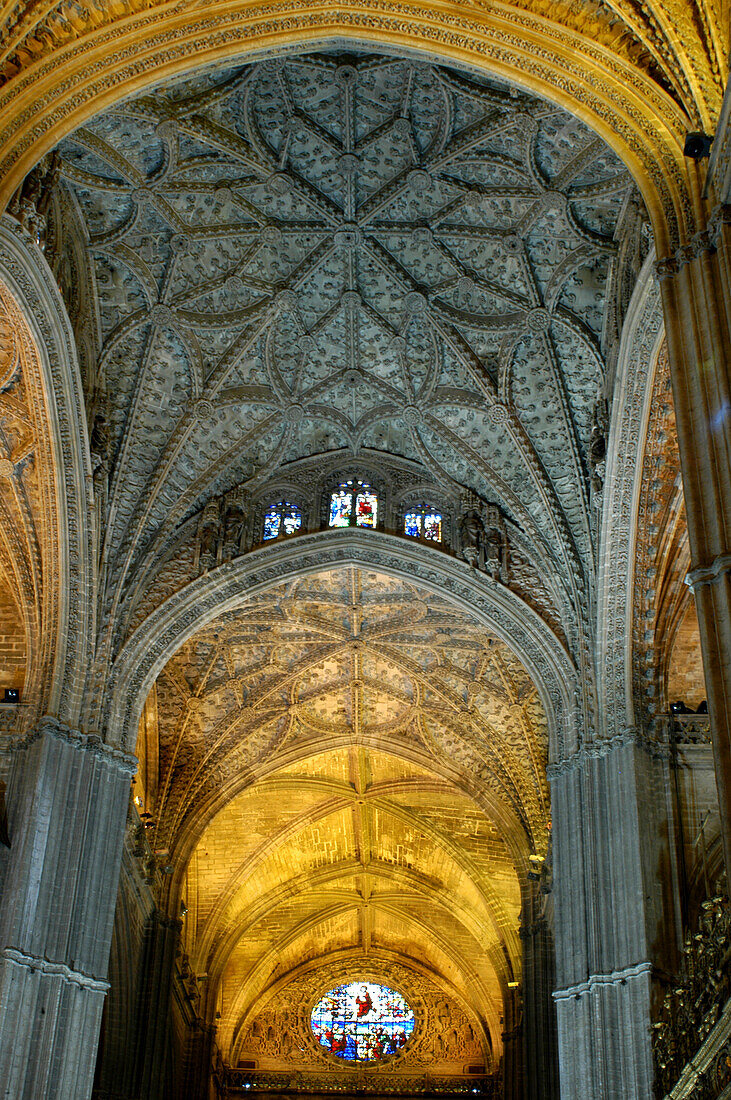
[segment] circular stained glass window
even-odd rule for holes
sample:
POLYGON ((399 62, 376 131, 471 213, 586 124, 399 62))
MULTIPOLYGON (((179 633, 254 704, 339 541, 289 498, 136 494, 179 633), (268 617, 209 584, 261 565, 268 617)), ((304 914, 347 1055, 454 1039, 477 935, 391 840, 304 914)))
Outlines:
POLYGON ((311 1024, 314 1035, 325 1051, 343 1059, 362 1061, 375 1061, 399 1053, 409 1040, 415 1024, 413 1011, 400 993, 387 987, 369 982, 354 982, 335 988, 323 996, 312 1011, 311 1024))

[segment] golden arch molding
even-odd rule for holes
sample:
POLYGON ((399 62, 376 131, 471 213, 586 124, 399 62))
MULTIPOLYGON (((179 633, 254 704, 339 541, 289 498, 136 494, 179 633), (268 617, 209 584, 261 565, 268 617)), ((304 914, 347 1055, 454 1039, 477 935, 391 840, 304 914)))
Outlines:
MULTIPOLYGON (((698 180, 685 170, 681 141, 690 124, 687 114, 650 76, 606 47, 562 25, 509 4, 494 5, 488 10, 474 4, 400 3, 389 0, 357 0, 346 7, 284 0, 278 3, 210 4, 202 15, 189 3, 165 3, 126 18, 107 17, 110 21, 54 49, 51 35, 40 49, 0 91, 0 173, 1 177, 0 206, 4 206, 29 169, 66 134, 112 102, 187 70, 212 63, 253 60, 283 49, 305 49, 344 41, 403 52, 411 50, 458 65, 474 66, 521 85, 579 116, 613 147, 631 170, 649 208, 660 256, 697 230, 698 180)), ((707 126, 719 103, 697 108, 707 126)))

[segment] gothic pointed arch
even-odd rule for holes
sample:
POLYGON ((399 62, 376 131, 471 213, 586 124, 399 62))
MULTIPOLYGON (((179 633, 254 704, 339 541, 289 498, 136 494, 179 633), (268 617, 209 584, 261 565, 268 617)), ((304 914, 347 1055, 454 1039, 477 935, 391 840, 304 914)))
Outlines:
POLYGON ((83 684, 90 661, 94 616, 92 604, 94 591, 93 532, 87 429, 74 340, 61 297, 39 249, 14 221, 5 218, 0 225, 0 277, 7 374, 3 379, 3 546, 15 590, 23 610, 28 651, 28 677, 25 683, 33 705, 19 712, 25 725, 46 712, 72 724, 79 718, 80 693, 68 685, 83 684))

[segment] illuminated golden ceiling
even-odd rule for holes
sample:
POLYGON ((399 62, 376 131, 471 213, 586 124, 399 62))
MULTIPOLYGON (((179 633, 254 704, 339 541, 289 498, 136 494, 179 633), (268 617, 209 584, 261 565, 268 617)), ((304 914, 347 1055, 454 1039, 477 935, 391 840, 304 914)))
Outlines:
POLYGON ((194 972, 208 974, 209 989, 220 998, 220 1035, 232 1044, 246 1018, 283 980, 308 966, 342 964, 344 959, 369 959, 383 974, 394 961, 419 967, 465 1003, 499 1043, 499 1016, 507 983, 520 974, 520 877, 525 873, 528 852, 545 854, 547 842, 546 719, 532 681, 509 649, 442 597, 406 582, 354 567, 345 567, 281 585, 201 629, 164 668, 148 701, 140 742, 147 809, 155 820, 154 847, 168 851, 188 910, 184 936, 194 972))

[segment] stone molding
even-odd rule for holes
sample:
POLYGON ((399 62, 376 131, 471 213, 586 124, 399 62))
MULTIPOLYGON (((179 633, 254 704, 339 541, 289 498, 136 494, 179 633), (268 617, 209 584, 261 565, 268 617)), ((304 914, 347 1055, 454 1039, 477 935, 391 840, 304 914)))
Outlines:
POLYGON ((686 580, 692 591, 705 585, 715 584, 724 579, 731 573, 731 552, 726 552, 717 556, 709 566, 696 568, 688 573, 686 580))
POLYGON ((137 770, 137 757, 105 743, 98 734, 85 734, 66 725, 54 718, 45 716, 34 729, 19 739, 14 746, 14 751, 20 752, 29 748, 35 743, 47 737, 51 737, 68 745, 97 757, 109 766, 115 767, 123 774, 133 777, 137 770))
POLYGON ((46 976, 58 977, 67 984, 76 986, 90 992, 106 994, 109 990, 110 984, 107 980, 95 978, 73 969, 62 963, 51 961, 41 957, 28 954, 12 947, 6 947, 2 952, 1 958, 14 965, 28 970, 32 973, 38 972, 46 976))
POLYGON ((54 474, 54 499, 50 501, 46 519, 54 547, 53 560, 47 562, 43 599, 47 608, 43 629, 51 667, 36 671, 45 683, 45 700, 39 706, 52 707, 74 722, 79 706, 78 693, 65 690, 67 683, 82 684, 92 665, 90 644, 94 569, 92 543, 91 469, 87 437, 86 417, 74 336, 55 280, 37 245, 13 218, 0 218, 0 277, 16 303, 36 344, 35 350, 40 376, 32 379, 45 420, 46 442, 54 474))
POLYGON ((184 587, 149 616, 125 645, 114 664, 105 725, 118 744, 135 745, 138 717, 149 687, 168 659, 194 632, 220 614, 242 604, 246 598, 288 578, 306 575, 344 564, 370 566, 433 588, 485 622, 517 655, 535 681, 548 717, 550 753, 557 760, 563 756, 573 729, 576 671, 567 653, 539 616, 503 585, 436 550, 423 546, 410 547, 401 539, 380 532, 349 528, 304 535, 276 546, 268 546, 224 564, 184 587))
POLYGON ((624 985, 633 979, 651 974, 653 965, 648 961, 643 961, 624 968, 606 973, 591 974, 586 981, 553 991, 553 998, 557 1002, 581 997, 588 993, 594 993, 608 986, 624 985))
POLYGON ((599 685, 605 735, 611 740, 633 725, 636 720, 632 710, 632 614, 637 533, 636 526, 642 476, 642 460, 648 428, 656 363, 664 328, 659 288, 653 276, 654 255, 650 253, 646 260, 630 305, 619 355, 608 447, 608 464, 604 496, 598 589, 597 668, 602 670, 599 685))

